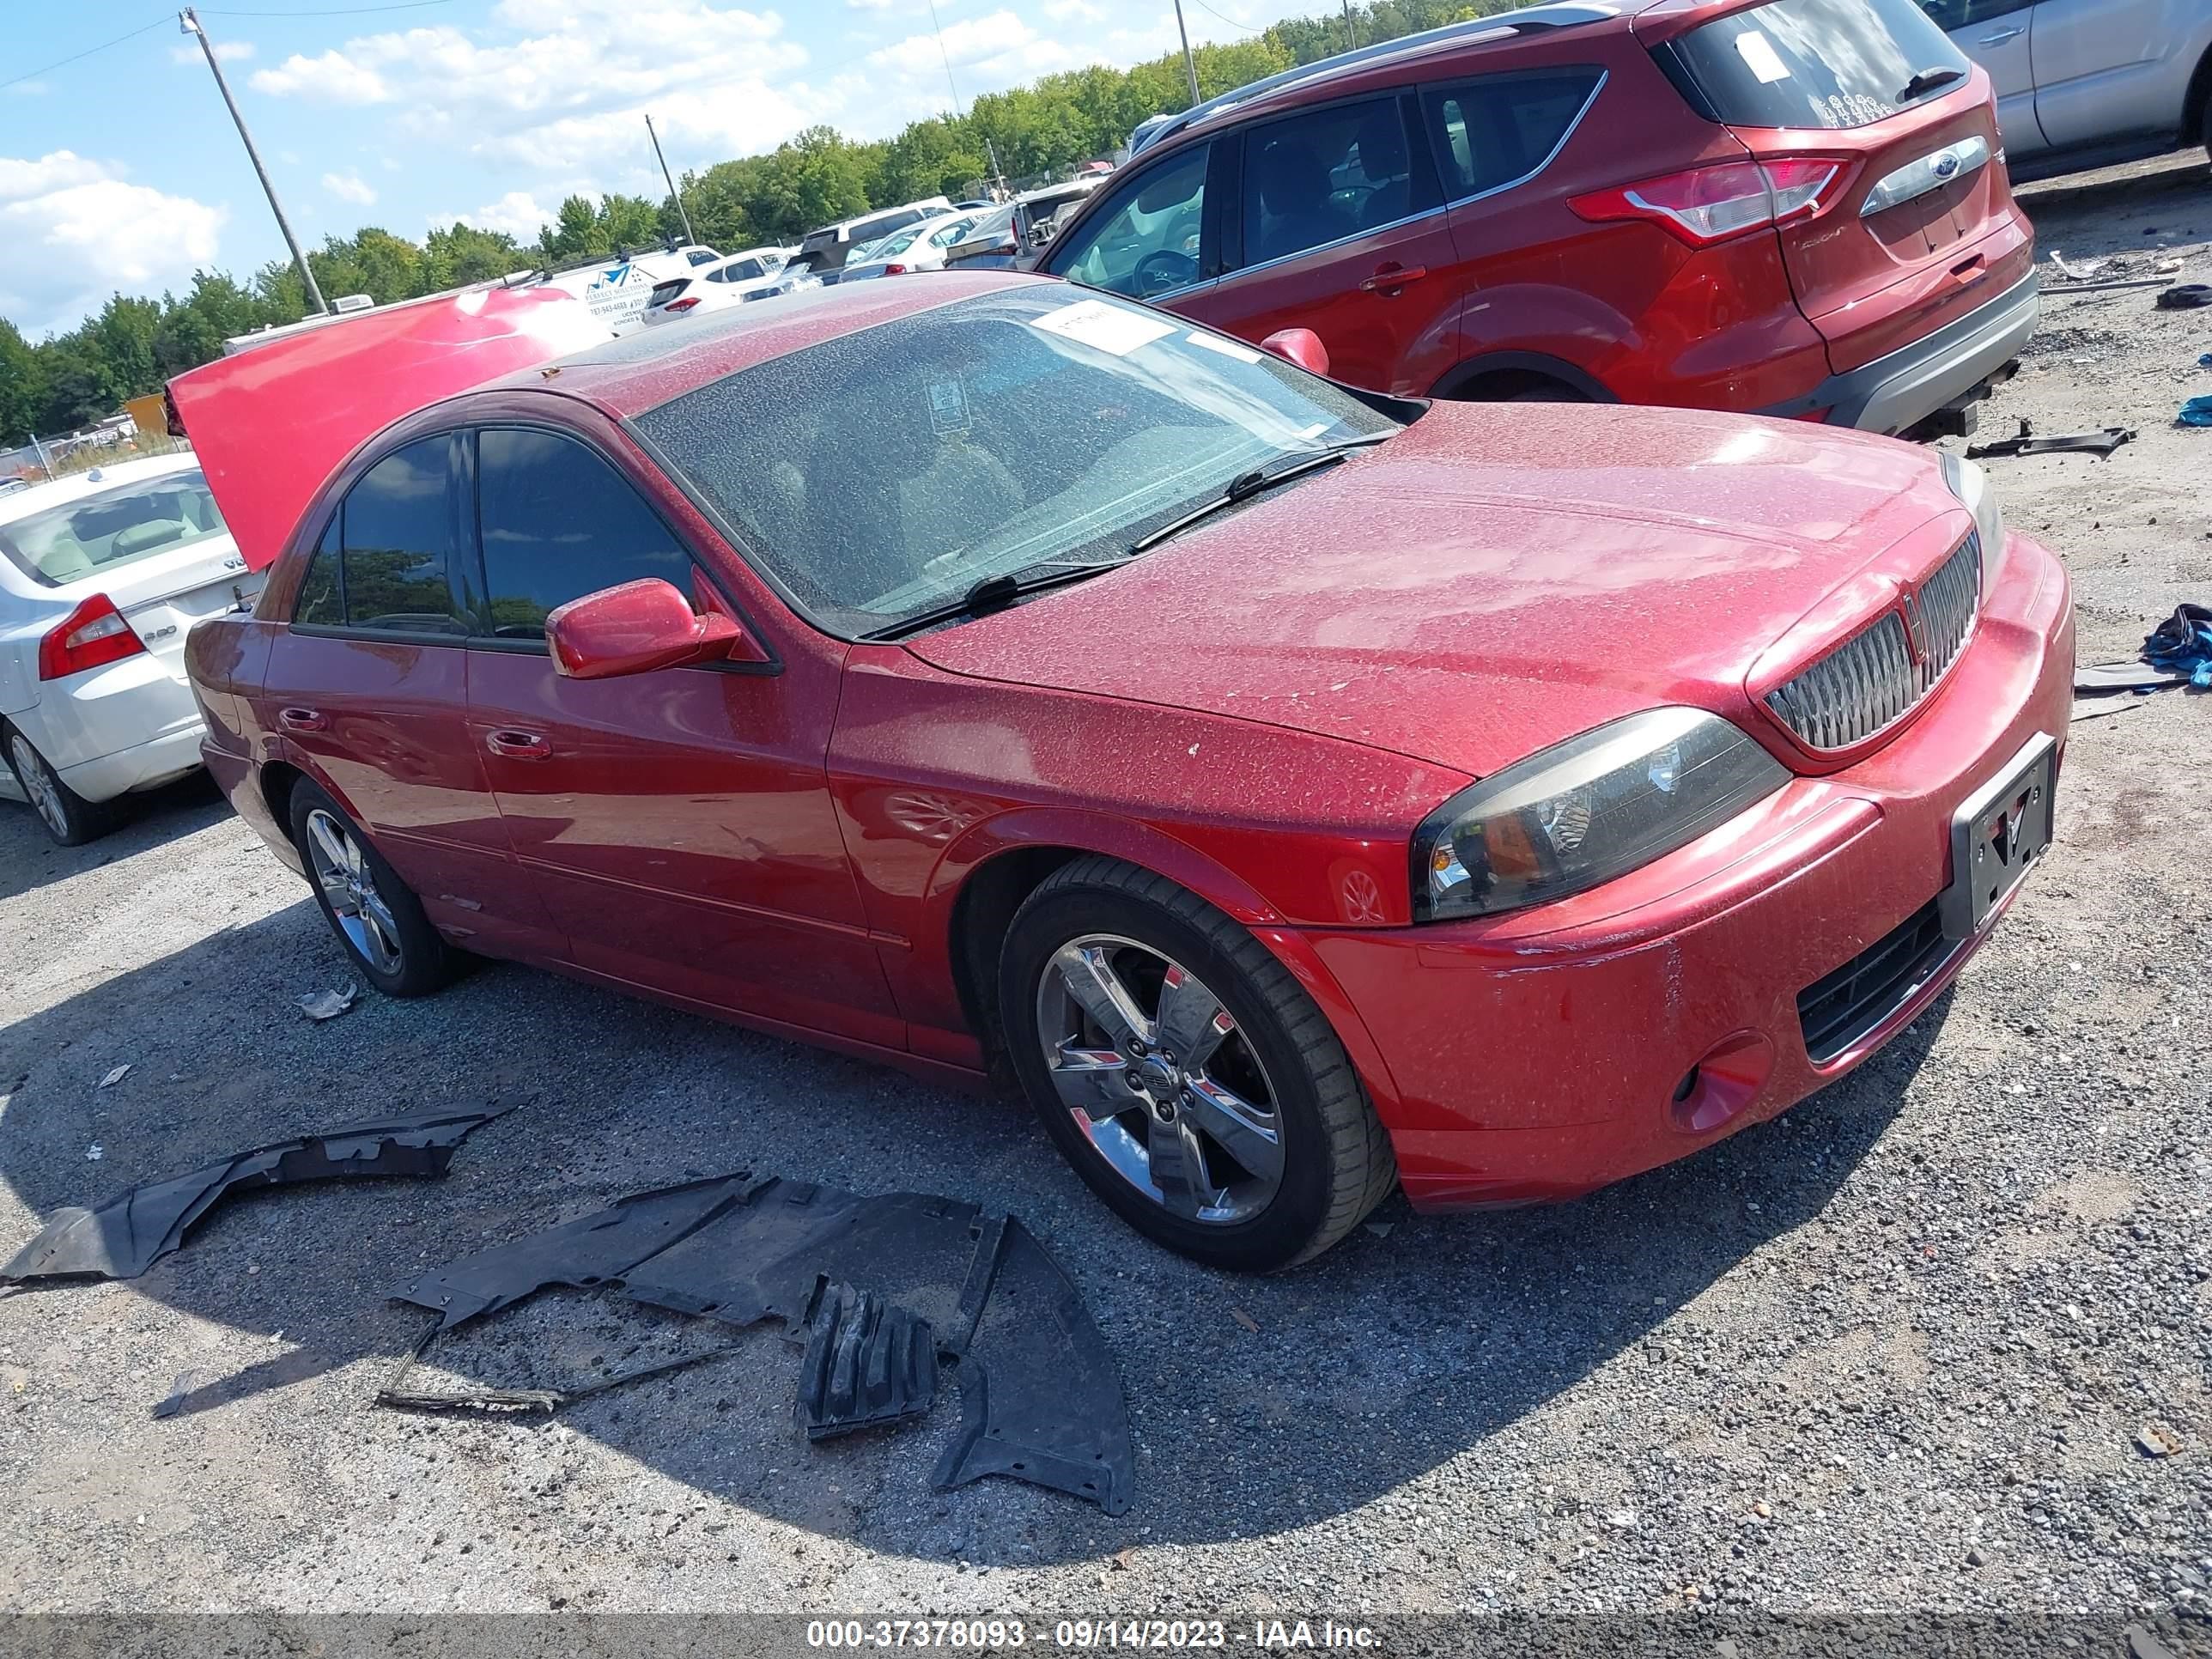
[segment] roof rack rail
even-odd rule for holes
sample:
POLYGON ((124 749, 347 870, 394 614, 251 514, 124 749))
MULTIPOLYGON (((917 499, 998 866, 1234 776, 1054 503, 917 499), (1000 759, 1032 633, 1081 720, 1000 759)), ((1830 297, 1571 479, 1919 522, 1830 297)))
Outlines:
POLYGON ((1391 58, 1425 52, 1438 46, 1492 36, 1504 38, 1528 31, 1576 27, 1620 16, 1623 8, 1607 0, 1559 0, 1559 3, 1540 4, 1452 24, 1378 43, 1284 70, 1203 101, 1153 128, 1132 135, 1131 159, 1171 137, 1266 94, 1312 81, 1322 80, 1391 58))

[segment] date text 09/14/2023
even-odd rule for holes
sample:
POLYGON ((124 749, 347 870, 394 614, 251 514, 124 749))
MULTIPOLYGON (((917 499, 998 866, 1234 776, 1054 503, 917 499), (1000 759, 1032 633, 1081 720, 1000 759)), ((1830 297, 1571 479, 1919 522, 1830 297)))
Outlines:
POLYGON ((1339 1624, 1333 1620, 1254 1620, 1247 1626, 1217 1619, 1158 1619, 1109 1618, 1061 1620, 1034 1629, 1021 1619, 932 1619, 810 1620, 805 1632, 808 1646, 817 1649, 946 1648, 988 1650, 1024 1648, 1033 1643, 1064 1650, 1146 1650, 1223 1649, 1233 1644, 1269 1650, 1312 1649, 1374 1650, 1381 1644, 1370 1626, 1339 1624))

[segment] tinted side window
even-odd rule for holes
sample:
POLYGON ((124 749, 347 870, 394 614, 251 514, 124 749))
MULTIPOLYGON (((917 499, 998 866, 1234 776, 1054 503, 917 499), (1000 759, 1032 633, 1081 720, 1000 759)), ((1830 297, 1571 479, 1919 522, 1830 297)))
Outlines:
POLYGON ((294 616, 295 623, 322 626, 339 626, 344 622, 343 595, 339 584, 339 553, 343 513, 335 510, 302 580, 294 616))
POLYGON ((1099 210, 1054 253, 1050 264, 1055 273, 1086 285, 1144 300, 1190 284, 1199 275, 1204 197, 1210 147, 1201 143, 1134 181, 1115 203, 1099 210))
POLYGON ((1422 204, 1415 202, 1403 121, 1395 98, 1319 110, 1255 129, 1246 137, 1243 203, 1243 258, 1248 264, 1279 258, 1406 218, 1422 204))
POLYGON ((586 593, 640 579, 660 578, 690 596, 690 558, 655 513, 605 461, 580 443, 551 434, 526 429, 489 428, 479 434, 479 520, 493 634, 501 638, 542 639, 544 618, 552 609, 586 593))
POLYGON ((1531 75, 1497 76, 1425 90, 1423 100, 1448 196, 1457 198, 1486 191, 1525 178, 1541 167, 1567 134, 1601 76, 1596 69, 1575 68, 1531 75))
POLYGON ((348 624, 358 628, 446 633, 465 632, 465 623, 456 615, 448 580, 454 537, 449 486, 450 437, 442 434, 410 444, 379 462, 352 488, 343 507, 343 586, 348 624))
POLYGON ((1968 60, 1913 0, 1769 0, 1767 3, 1723 16, 1691 31, 1674 45, 1676 60, 1720 121, 1734 126, 1841 130, 1869 125, 1923 98, 1942 95, 1971 70, 1968 60), (1939 78, 1943 70, 1957 71, 1951 80, 1939 78))

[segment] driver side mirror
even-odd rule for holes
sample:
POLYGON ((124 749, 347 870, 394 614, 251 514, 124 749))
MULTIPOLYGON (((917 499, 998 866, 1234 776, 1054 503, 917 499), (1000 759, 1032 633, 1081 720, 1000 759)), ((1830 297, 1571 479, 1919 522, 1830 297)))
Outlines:
POLYGON ((1279 331, 1265 337, 1261 343, 1262 348, 1317 375, 1327 377, 1330 372, 1330 362, 1325 347, 1315 331, 1303 327, 1293 327, 1279 331))
POLYGON ((740 623, 719 611, 697 615, 677 587, 659 579, 642 579, 587 594, 556 608, 546 618, 545 631, 557 673, 576 679, 599 679, 760 654, 740 623))

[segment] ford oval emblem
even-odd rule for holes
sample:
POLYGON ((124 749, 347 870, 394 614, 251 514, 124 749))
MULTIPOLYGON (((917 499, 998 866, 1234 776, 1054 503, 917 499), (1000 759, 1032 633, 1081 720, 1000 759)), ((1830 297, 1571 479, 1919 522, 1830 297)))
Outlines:
POLYGON ((1934 167, 1935 174, 1941 179, 1948 179, 1958 171, 1960 162, 1955 154, 1946 154, 1936 161, 1934 167))

